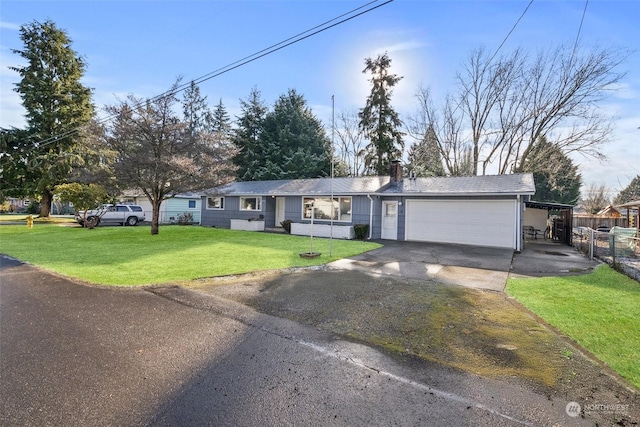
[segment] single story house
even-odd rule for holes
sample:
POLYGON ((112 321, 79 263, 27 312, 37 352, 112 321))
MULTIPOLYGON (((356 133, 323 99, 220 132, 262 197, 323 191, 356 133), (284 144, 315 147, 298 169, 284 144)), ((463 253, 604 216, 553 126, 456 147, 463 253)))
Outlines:
MULTIPOLYGON (((192 218, 191 223, 196 224, 200 224, 201 206, 201 194, 188 192, 178 194, 170 198, 165 199, 160 205, 159 218, 159 223, 166 224, 178 223, 180 215, 191 214, 192 218)), ((129 203, 139 205, 144 209, 146 221, 151 221, 152 217, 152 207, 151 203, 146 195, 140 191, 129 190, 125 191, 120 201, 124 203, 129 203)))
POLYGON ((607 206, 596 213, 596 215, 601 216, 613 218, 620 218, 623 216, 622 215, 618 209, 611 205, 607 205, 607 206))
POLYGON ((314 236, 327 236, 328 231, 335 238, 353 238, 353 225, 369 224, 369 239, 436 242, 512 248, 521 251, 523 243, 523 214, 526 202, 535 192, 533 174, 494 175, 457 177, 403 178, 401 164, 393 162, 390 176, 377 176, 235 182, 203 191, 201 221, 202 226, 258 230, 280 227, 282 221, 292 220, 292 234, 309 234, 312 224, 314 236))

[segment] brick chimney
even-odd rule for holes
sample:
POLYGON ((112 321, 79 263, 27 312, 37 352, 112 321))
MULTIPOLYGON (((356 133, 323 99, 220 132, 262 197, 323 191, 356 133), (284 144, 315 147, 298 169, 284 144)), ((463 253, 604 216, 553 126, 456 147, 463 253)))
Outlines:
POLYGON ((400 161, 398 160, 393 160, 391 161, 390 170, 390 183, 399 182, 403 180, 403 168, 400 161))

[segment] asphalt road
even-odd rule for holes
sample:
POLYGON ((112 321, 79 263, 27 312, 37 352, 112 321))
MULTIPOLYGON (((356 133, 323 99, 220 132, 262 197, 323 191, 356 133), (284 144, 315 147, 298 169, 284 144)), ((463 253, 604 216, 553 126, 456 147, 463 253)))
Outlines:
POLYGON ((585 419, 567 417, 564 403, 515 381, 489 380, 412 358, 385 354, 377 349, 306 326, 254 311, 242 305, 199 292, 175 287, 122 289, 85 286, 0 256, 0 426, 223 425, 237 426, 328 425, 370 426, 531 425, 588 425, 585 419))

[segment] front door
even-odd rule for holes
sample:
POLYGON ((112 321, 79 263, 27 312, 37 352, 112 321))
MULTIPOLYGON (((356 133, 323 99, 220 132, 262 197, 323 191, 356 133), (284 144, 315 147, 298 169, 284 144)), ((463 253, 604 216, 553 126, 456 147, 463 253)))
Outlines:
POLYGON ((276 205, 275 222, 275 226, 278 227, 282 227, 281 222, 285 220, 285 197, 276 197, 276 205))
POLYGON ((398 201, 382 201, 382 225, 381 238, 389 240, 397 240, 397 213, 398 201))

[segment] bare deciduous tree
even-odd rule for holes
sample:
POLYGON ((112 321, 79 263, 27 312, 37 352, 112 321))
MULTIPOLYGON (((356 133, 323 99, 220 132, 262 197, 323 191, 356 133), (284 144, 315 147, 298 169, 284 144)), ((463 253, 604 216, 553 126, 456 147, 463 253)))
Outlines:
POLYGON ((188 122, 175 115, 179 80, 173 86, 171 90, 158 97, 146 101, 130 95, 127 100, 117 105, 108 107, 107 112, 116 118, 107 131, 105 142, 108 148, 117 153, 114 169, 115 175, 123 188, 139 188, 149 199, 153 209, 151 234, 157 234, 159 230, 159 209, 163 200, 178 193, 211 187, 229 180, 232 175, 230 153, 221 149, 218 139, 211 132, 197 131, 190 127, 188 122))
POLYGON ((609 194, 609 189, 604 185, 597 185, 592 183, 584 190, 581 202, 582 205, 587 212, 591 214, 595 214, 610 204, 610 198, 606 195, 609 194))
POLYGON ((456 113, 452 100, 448 96, 443 106, 439 110, 434 103, 429 88, 420 87, 416 94, 418 105, 416 113, 410 118, 407 133, 417 141, 424 140, 429 132, 435 133, 435 137, 445 169, 446 174, 453 176, 463 176, 472 175, 472 150, 469 142, 462 138, 462 116, 456 113))
POLYGON ((346 169, 347 176, 360 176, 364 174, 364 151, 366 144, 363 132, 359 127, 359 119, 357 111, 343 111, 338 114, 335 134, 338 140, 337 154, 339 161, 346 169))
POLYGON ((599 104, 622 78, 624 74, 616 71, 627 55, 621 50, 596 48, 584 54, 572 46, 562 46, 552 51, 542 51, 531 57, 518 50, 494 60, 482 49, 472 53, 463 72, 458 74, 459 92, 455 97, 448 96, 441 107, 435 108, 428 90, 420 89, 418 93, 419 109, 436 131, 448 174, 455 175, 466 171, 466 158, 471 160, 470 174, 476 174, 521 172, 536 141, 543 136, 566 154, 577 152, 602 159, 601 145, 609 138, 611 131, 610 119, 599 109, 599 104))

